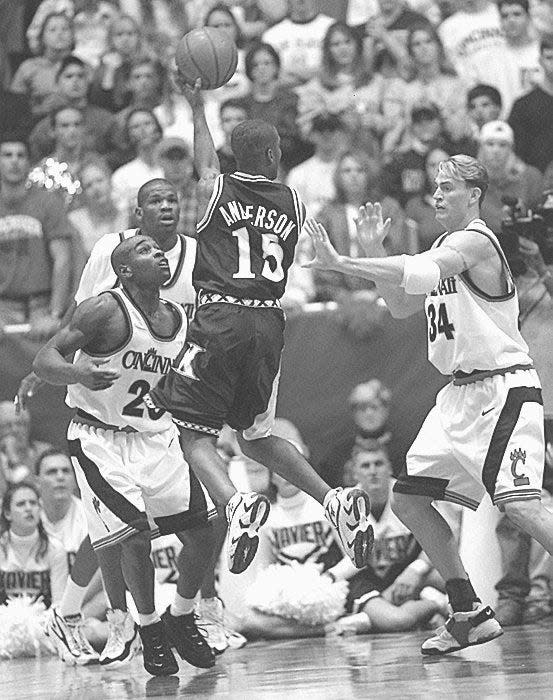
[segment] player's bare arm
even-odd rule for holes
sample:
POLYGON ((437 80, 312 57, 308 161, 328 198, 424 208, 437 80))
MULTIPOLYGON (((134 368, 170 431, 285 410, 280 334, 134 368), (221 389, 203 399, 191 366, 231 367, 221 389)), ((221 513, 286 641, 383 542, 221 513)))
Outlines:
POLYGON ((63 385, 79 383, 94 390, 109 388, 120 374, 115 370, 102 367, 107 360, 97 359, 92 360, 83 355, 74 363, 65 359, 81 348, 91 354, 107 352, 125 339, 126 329, 120 322, 122 312, 114 298, 107 294, 86 300, 78 306, 69 324, 63 328, 38 352, 33 364, 33 369, 39 377, 50 384, 63 385))

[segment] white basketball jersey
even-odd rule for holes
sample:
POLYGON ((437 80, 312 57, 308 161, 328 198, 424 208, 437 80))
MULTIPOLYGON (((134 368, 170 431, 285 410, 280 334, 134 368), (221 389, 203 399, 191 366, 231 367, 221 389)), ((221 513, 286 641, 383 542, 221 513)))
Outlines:
POLYGON ((161 432, 172 426, 171 416, 159 409, 147 408, 143 402, 143 398, 164 374, 168 373, 175 358, 184 345, 187 328, 187 321, 182 307, 166 300, 161 301, 175 310, 178 322, 172 336, 168 338, 161 338, 154 334, 147 319, 126 294, 124 290, 117 288, 106 292, 115 296, 125 313, 128 327, 128 338, 123 347, 112 353, 104 355, 92 355, 81 350, 76 353, 74 362, 82 353, 95 359, 102 358, 110 361, 102 367, 118 369, 120 376, 111 387, 100 391, 93 391, 79 384, 68 385, 66 402, 69 406, 80 409, 104 423, 121 427, 129 426, 141 432, 161 432))
MULTIPOLYGON (((490 239, 502 261, 508 281, 507 293, 497 296, 490 296, 478 288, 471 279, 469 271, 441 280, 436 288, 426 297, 425 304, 428 334, 428 358, 441 373, 448 375, 458 370, 465 372, 500 369, 515 365, 531 365, 527 346, 518 329, 519 307, 517 293, 507 262, 496 237, 482 220, 476 219, 467 226, 465 230, 478 231, 490 239)), ((442 244, 449 234, 445 233, 434 242, 433 249, 442 244)))
MULTIPOLYGON (((121 241, 140 233, 140 229, 129 229, 119 233, 107 234, 97 241, 84 268, 75 297, 76 304, 80 303, 86 299, 118 286, 118 281, 111 265, 110 257, 112 252, 121 241)), ((172 277, 160 287, 160 296, 181 305, 185 309, 188 319, 192 318, 195 302, 195 291, 192 285, 192 272, 195 262, 197 245, 196 240, 187 236, 179 235, 177 243, 173 248, 165 253, 172 277)))

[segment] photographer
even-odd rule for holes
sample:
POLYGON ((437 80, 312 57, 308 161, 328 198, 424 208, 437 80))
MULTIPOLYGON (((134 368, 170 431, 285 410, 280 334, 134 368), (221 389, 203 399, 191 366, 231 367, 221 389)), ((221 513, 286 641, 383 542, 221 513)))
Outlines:
POLYGON ((481 211, 482 217, 493 231, 500 231, 503 218, 504 198, 509 197, 521 202, 524 212, 529 209, 533 210, 542 202, 544 189, 543 182, 543 177, 539 170, 526 164, 515 155, 513 131, 506 122, 497 120, 488 122, 482 126, 480 133, 478 159, 487 167, 489 178, 489 187, 481 211))

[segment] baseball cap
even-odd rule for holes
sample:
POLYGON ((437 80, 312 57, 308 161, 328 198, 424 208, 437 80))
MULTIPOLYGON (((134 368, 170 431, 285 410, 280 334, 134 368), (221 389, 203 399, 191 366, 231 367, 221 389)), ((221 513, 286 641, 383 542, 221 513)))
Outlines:
POLYGON ((182 138, 176 137, 166 137, 161 140, 157 148, 158 156, 164 156, 172 159, 187 158, 191 156, 191 150, 189 146, 182 138))
POLYGON ((496 120, 485 123, 480 130, 479 139, 481 143, 491 139, 504 141, 512 145, 514 142, 514 134, 512 129, 508 123, 500 120, 496 120))
POLYGON ((349 397, 349 402, 350 406, 354 406, 358 404, 369 402, 376 401, 385 405, 389 405, 391 398, 391 391, 386 387, 377 379, 372 379, 367 382, 358 384, 353 390, 349 397))

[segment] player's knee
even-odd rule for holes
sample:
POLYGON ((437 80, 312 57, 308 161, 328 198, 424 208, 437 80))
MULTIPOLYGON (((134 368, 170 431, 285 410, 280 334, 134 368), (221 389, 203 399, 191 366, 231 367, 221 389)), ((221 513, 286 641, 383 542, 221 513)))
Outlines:
POLYGON ((537 499, 533 499, 531 500, 522 500, 505 503, 504 508, 504 513, 514 525, 524 530, 528 528, 526 524, 536 519, 541 509, 541 501, 537 499))
POLYGON ((136 556, 144 556, 149 557, 151 549, 151 537, 150 530, 146 530, 144 531, 140 531, 135 533, 123 542, 123 546, 128 552, 132 552, 136 556))

